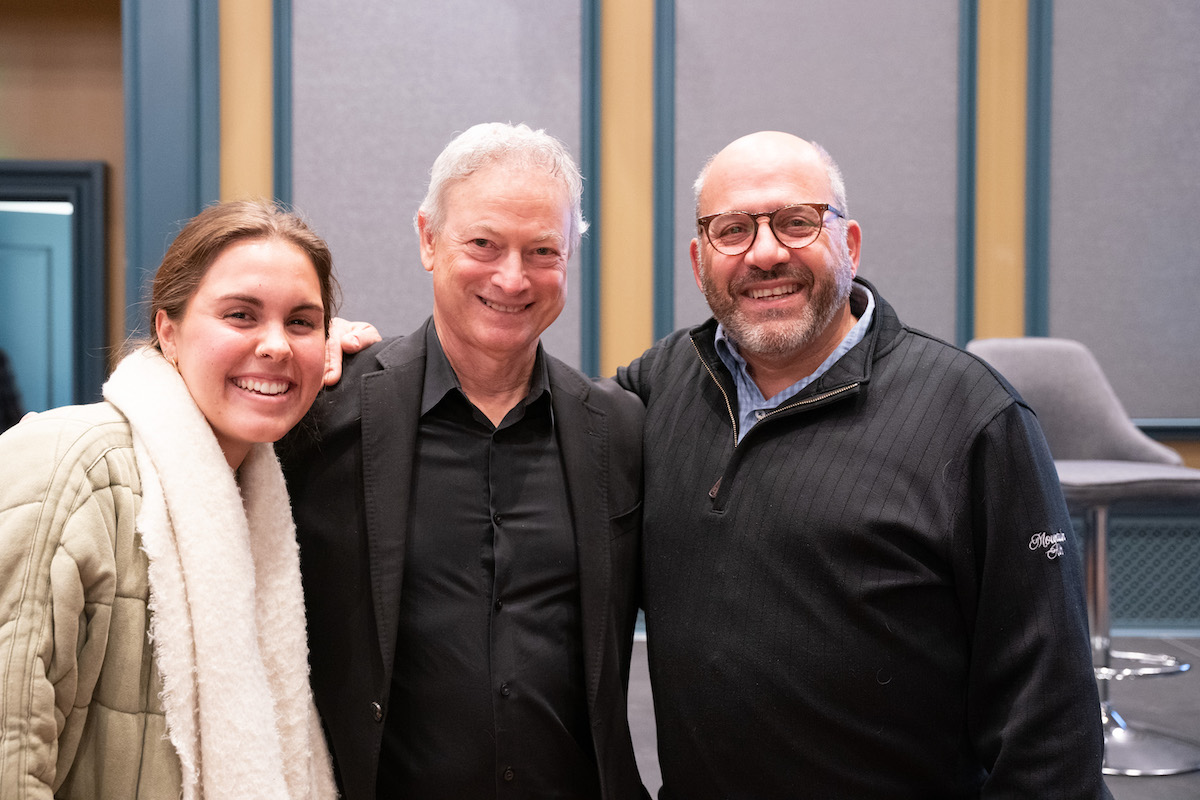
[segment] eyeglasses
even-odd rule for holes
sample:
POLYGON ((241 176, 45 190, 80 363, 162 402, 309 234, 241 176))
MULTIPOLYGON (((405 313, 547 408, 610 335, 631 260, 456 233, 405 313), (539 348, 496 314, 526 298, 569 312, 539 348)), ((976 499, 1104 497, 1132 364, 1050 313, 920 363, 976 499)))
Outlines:
POLYGON ((696 220, 698 228, 718 252, 731 256, 741 255, 752 247, 758 232, 758 220, 762 217, 767 217, 771 229, 780 243, 791 249, 800 249, 812 243, 820 235, 826 210, 844 220, 844 215, 834 207, 826 203, 805 203, 784 206, 773 211, 755 213, 734 211, 705 216, 696 220))

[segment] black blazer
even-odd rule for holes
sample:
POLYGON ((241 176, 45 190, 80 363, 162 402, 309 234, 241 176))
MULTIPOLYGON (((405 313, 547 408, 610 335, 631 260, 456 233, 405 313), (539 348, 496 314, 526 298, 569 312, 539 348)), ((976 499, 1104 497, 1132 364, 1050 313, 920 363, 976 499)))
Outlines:
MULTIPOLYGON (((399 610, 412 470, 425 370, 427 322, 410 336, 382 341, 348 360, 340 384, 323 392, 304 421, 278 446, 296 517, 306 604, 313 693, 328 736, 345 800, 373 800, 393 662, 399 610)), ((639 399, 609 381, 594 382, 547 354, 553 411, 576 536, 581 600, 585 674, 590 723, 605 800, 647 797, 636 767, 627 719, 627 685, 638 594, 642 483, 641 430, 644 409, 639 399)))

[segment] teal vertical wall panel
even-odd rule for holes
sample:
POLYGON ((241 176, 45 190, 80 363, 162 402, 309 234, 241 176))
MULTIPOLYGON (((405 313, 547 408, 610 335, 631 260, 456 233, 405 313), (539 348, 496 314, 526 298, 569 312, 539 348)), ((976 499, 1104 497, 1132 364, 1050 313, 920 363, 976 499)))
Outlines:
POLYGON ((219 197, 219 45, 217 0, 175 0, 169 3, 152 0, 122 0, 122 11, 126 144, 126 275, 127 329, 145 328, 139 309, 161 257, 182 223, 219 197))
POLYGON ((675 0, 656 0, 654 30, 654 74, 653 97, 654 119, 653 206, 654 214, 653 269, 653 338, 657 340, 665 336, 675 328, 674 254, 675 240, 674 188, 675 182, 675 35, 675 0))
POLYGON ((583 239, 580 250, 580 369, 588 375, 600 376, 601 290, 600 268, 601 260, 600 231, 601 187, 601 95, 602 79, 601 56, 601 0, 581 0, 580 43, 581 64, 580 123, 581 147, 580 168, 586 182, 582 202, 583 212, 592 227, 592 233, 583 239))
POLYGON ((957 196, 955 249, 957 266, 956 277, 955 341, 961 348, 974 337, 975 283, 976 135, 978 59, 978 0, 960 0, 959 8, 957 141, 957 196))
POLYGON ((1025 336, 1046 336, 1049 328, 1049 282, 1050 174, 1053 20, 1053 0, 1029 0, 1028 15, 1026 181, 1025 230, 1025 336))
POLYGON ((290 204, 292 199, 292 31, 291 0, 273 0, 273 156, 274 195, 276 199, 290 204))

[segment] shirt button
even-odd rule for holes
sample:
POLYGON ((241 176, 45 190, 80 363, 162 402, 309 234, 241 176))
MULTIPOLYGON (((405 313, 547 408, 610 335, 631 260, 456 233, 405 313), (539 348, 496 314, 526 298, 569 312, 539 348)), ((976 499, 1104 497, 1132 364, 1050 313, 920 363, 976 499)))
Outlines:
POLYGON ((500 692, 502 696, 507 697, 511 694, 510 683, 505 682, 500 685, 500 692))
POLYGON ((495 513, 492 518, 495 525, 500 526, 502 519, 500 513, 495 513))
POLYGON ((503 603, 502 599, 497 599, 494 604, 495 611, 499 611, 503 608, 503 603))
POLYGON ((761 420, 766 417, 769 412, 763 409, 755 410, 755 416, 757 420, 761 420))
POLYGON ((503 773, 503 779, 508 782, 513 781, 515 777, 515 773, 511 767, 506 767, 503 773))
POLYGON ((371 706, 373 717, 376 722, 381 722, 383 719, 383 714, 381 704, 378 702, 372 702, 371 706))

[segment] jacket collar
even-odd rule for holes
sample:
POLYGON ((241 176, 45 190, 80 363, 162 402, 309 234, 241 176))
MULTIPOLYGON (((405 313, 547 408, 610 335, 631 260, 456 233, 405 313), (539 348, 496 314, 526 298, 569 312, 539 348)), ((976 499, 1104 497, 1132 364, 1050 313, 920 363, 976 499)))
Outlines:
POLYGON ((425 342, 427 333, 433 326, 433 319, 431 315, 417 329, 407 336, 399 337, 387 343, 375 352, 374 356, 379 367, 383 369, 398 367, 411 362, 416 359, 424 361, 426 354, 425 342))
MULTIPOLYGON (((902 326, 892 307, 882 297, 871 283, 857 276, 853 282, 862 286, 872 293, 876 304, 871 326, 863 340, 832 365, 828 371, 798 394, 795 399, 803 399, 857 384, 864 386, 869 383, 875 361, 891 348, 902 326)), ((736 387, 733 379, 717 354, 715 346, 716 319, 711 317, 707 321, 689 331, 689 335, 704 365, 726 392, 736 397, 736 387)))
MULTIPOLYGON (((364 496, 375 500, 366 503, 368 547, 373 565, 389 564, 395 567, 373 569, 372 590, 382 657, 389 673, 394 653, 405 542, 403 521, 397 536, 397 520, 404 521, 409 506, 413 465, 427 355, 426 336, 433 326, 432 317, 411 334, 387 343, 372 353, 380 369, 362 374, 363 399, 362 416, 364 496)), ((609 621, 611 581, 608 522, 614 511, 609 508, 607 481, 597 479, 608 459, 609 432, 607 414, 590 401, 591 385, 580 374, 548 354, 543 357, 577 544, 588 701, 594 713, 609 621)))

